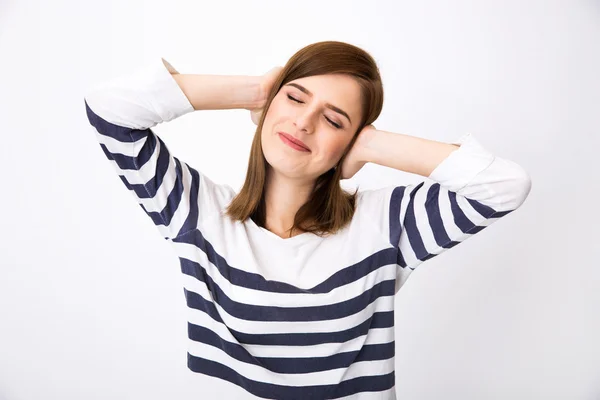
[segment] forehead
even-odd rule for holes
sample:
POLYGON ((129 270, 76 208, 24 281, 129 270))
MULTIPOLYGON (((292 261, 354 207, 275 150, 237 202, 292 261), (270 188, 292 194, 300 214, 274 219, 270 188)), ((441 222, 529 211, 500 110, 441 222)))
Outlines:
POLYGON ((331 104, 344 110, 352 116, 357 116, 360 112, 360 103, 361 90, 360 86, 356 80, 350 76, 341 74, 329 74, 325 75, 318 75, 296 79, 287 83, 284 87, 287 89, 292 89, 296 91, 303 92, 296 87, 288 86, 292 83, 296 83, 307 89, 311 94, 304 94, 313 100, 331 104))
POLYGON ((316 97, 326 101, 327 99, 334 98, 345 98, 349 97, 353 100, 357 100, 360 95, 360 87, 356 80, 348 75, 338 74, 328 74, 326 75, 318 75, 296 79, 287 83, 298 83, 306 88, 316 97))

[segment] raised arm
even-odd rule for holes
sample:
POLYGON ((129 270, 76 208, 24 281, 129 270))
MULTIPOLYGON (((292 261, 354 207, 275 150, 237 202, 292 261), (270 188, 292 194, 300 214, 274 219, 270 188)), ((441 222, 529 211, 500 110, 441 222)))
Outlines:
POLYGON ((230 194, 225 186, 216 184, 203 174, 171 155, 166 144, 150 129, 160 123, 167 122, 199 109, 232 109, 254 104, 257 89, 257 78, 238 76, 226 76, 189 74, 180 74, 172 65, 162 58, 157 58, 153 62, 133 73, 95 85, 87 93, 84 100, 88 119, 106 157, 111 161, 122 181, 157 227, 165 239, 171 239, 198 227, 200 221, 215 213, 230 194))
MULTIPOLYGON (((380 229, 398 251, 397 260, 398 268, 396 292, 413 269, 425 261, 459 244, 519 207, 525 200, 531 190, 531 179, 524 169, 513 161, 494 155, 482 146, 471 133, 467 133, 453 143, 461 146, 454 150, 433 169, 427 177, 431 180, 409 185, 392 186, 364 192, 364 203, 367 208, 366 212, 372 214, 380 229)), ((427 171, 432 168, 426 166, 421 169, 427 171)))

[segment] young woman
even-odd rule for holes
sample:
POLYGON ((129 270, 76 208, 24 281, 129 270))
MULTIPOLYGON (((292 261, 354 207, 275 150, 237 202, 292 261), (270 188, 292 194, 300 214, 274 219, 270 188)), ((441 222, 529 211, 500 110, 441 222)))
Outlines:
POLYGON ((450 144, 379 130, 372 125, 383 109, 383 89, 376 61, 364 50, 343 42, 327 41, 312 44, 298 51, 283 68, 275 68, 262 77, 181 74, 163 58, 136 73, 93 87, 85 98, 87 115, 102 149, 132 194, 179 256, 189 314, 187 366, 192 371, 224 379, 245 389, 253 397, 280 399, 395 399, 394 350, 394 297, 416 266, 460 243, 519 207, 530 192, 531 178, 518 164, 488 152, 469 132, 450 144), (238 194, 228 185, 218 184, 172 154, 150 128, 196 110, 248 108, 257 127, 251 147, 246 181, 238 194), (351 178, 367 161, 428 177, 430 181, 348 193, 340 187, 340 180, 351 178))

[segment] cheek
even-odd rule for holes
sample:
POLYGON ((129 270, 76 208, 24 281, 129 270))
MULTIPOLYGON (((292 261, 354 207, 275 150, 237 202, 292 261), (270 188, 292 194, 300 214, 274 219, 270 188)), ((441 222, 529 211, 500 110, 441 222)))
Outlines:
POLYGON ((273 114, 277 115, 281 110, 284 105, 281 99, 277 97, 274 97, 269 107, 267 114, 273 114))
POLYGON ((282 114, 281 107, 276 104, 275 99, 271 104, 269 108, 266 113, 263 125, 263 128, 271 130, 276 125, 278 120, 282 114))
POLYGON ((349 142, 344 138, 340 136, 340 138, 329 138, 325 139, 322 143, 322 148, 324 152, 328 155, 328 158, 335 159, 339 159, 343 154, 349 142))

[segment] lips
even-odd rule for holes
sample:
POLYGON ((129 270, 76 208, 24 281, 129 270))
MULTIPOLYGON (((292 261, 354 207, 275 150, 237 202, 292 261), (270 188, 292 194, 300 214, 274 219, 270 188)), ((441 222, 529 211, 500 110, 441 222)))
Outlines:
POLYGON ((286 133, 281 131, 277 133, 279 134, 285 137, 285 138, 301 147, 302 147, 308 151, 310 151, 309 147, 301 141, 286 133))

